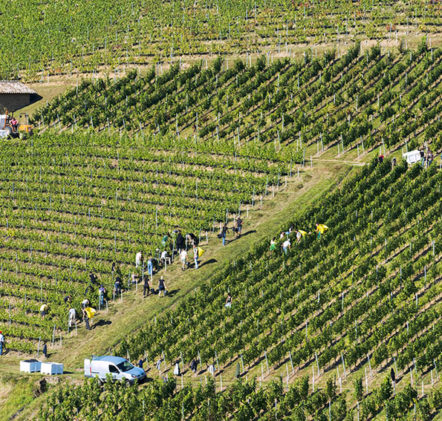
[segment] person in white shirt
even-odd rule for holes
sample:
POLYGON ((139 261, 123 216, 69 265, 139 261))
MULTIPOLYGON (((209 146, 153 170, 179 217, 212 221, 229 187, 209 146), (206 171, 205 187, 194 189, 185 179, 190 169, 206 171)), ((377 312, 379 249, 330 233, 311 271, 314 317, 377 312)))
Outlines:
POLYGON ((40 308, 40 316, 41 314, 42 318, 46 318, 45 317, 48 313, 49 308, 47 304, 42 304, 40 308))
POLYGON ((141 251, 136 254, 136 266, 137 268, 141 266, 142 265, 143 255, 142 257, 142 253, 141 251))
POLYGON ((70 326, 71 328, 74 323, 75 325, 76 314, 76 310, 73 308, 72 307, 69 311, 68 324, 70 329, 70 326))
POLYGON ((286 255, 287 255, 288 251, 291 247, 291 243, 289 239, 288 239, 284 241, 282 245, 283 250, 286 255))
POLYGON ((180 253, 180 260, 182 264, 182 270, 184 271, 186 266, 187 260, 187 252, 184 248, 180 253))
POLYGON ((168 263, 170 264, 170 257, 168 256, 168 252, 165 250, 161 253, 160 260, 164 266, 168 263))

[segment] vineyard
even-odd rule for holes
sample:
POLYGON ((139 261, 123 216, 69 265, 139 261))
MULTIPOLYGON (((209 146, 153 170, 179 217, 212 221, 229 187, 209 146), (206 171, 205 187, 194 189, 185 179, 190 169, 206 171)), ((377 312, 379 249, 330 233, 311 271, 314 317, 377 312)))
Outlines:
POLYGON ((418 164, 408 169, 405 162, 393 167, 391 160, 374 160, 354 177, 282 228, 279 246, 272 252, 266 240, 247 255, 239 257, 184 299, 173 309, 158 315, 138 332, 115 348, 116 354, 129 356, 133 360, 162 361, 159 373, 167 373, 177 361, 182 368, 181 387, 173 379, 163 383, 151 383, 139 389, 119 384, 102 386, 92 381, 82 386, 58 389, 40 412, 40 419, 70 419, 73 413, 81 419, 100 416, 116 419, 225 419, 226 415, 238 420, 260 419, 333 420, 381 417, 429 420, 442 409, 441 388, 437 385, 424 391, 423 383, 431 372, 431 386, 438 378, 442 352, 441 345, 440 288, 441 174, 436 165, 424 170, 418 164), (330 229, 321 236, 307 232, 298 243, 294 232, 287 232, 288 225, 308 231, 319 221, 326 223, 330 229), (194 357, 200 360, 199 386, 182 383, 193 378, 187 366, 194 357), (342 389, 342 384, 363 368, 366 377, 356 377, 353 387, 342 389), (287 236, 292 239, 292 248, 285 255, 280 246, 287 236), (392 367, 396 373, 395 383, 384 373, 392 367), (224 306, 227 292, 233 297, 231 309, 224 306), (205 370, 212 364, 216 372, 213 377, 205 370), (223 380, 241 378, 223 387, 223 380), (383 383, 373 383, 379 375, 383 383))
POLYGON ((12 140, 2 142, 1 192, 0 329, 8 338, 9 350, 35 352, 39 344, 46 341, 62 340, 62 333, 68 331, 67 305, 62 299, 69 294, 73 297, 73 306, 79 308, 81 300, 87 295, 92 304, 99 309, 98 294, 86 294, 90 271, 94 272, 111 296, 115 279, 111 268, 113 261, 120 267, 125 285, 129 287, 136 253, 141 250, 158 258, 163 235, 178 226, 186 233, 192 232, 203 242, 217 230, 220 222, 230 220, 232 216, 261 205, 265 196, 280 189, 292 171, 292 163, 277 160, 275 152, 259 151, 263 158, 241 157, 245 149, 238 148, 238 154, 208 152, 198 151, 198 145, 182 141, 181 148, 176 140, 170 145, 166 140, 93 137, 67 134, 62 136, 41 136, 24 145, 12 140), (38 313, 43 302, 50 305, 50 316, 43 319, 38 313))
POLYGON ((175 63, 201 57, 210 58, 221 54, 250 56, 268 52, 290 56, 306 45, 344 45, 350 41, 365 39, 397 43, 425 35, 440 34, 440 2, 423 0, 403 1, 365 0, 357 2, 338 0, 303 2, 286 2, 278 0, 249 0, 240 2, 231 0, 196 2, 192 0, 163 2, 156 0, 135 0, 127 3, 108 0, 78 3, 72 0, 61 2, 37 2, 33 0, 21 0, 11 5, 5 2, 0 6, 0 24, 3 29, 0 39, 0 78, 13 78, 24 77, 35 80, 52 74, 65 75, 99 72, 104 68, 108 69, 157 63, 175 63))
POLYGON ((362 54, 358 43, 339 59, 332 51, 318 58, 307 54, 302 61, 277 60, 272 63, 262 56, 252 67, 240 60, 233 63, 219 59, 208 69, 200 63, 185 70, 180 70, 178 64, 160 76, 153 68, 143 76, 135 71, 118 80, 104 79, 85 81, 40 109, 34 116, 34 123, 42 130, 62 132, 87 128, 99 132, 194 138, 203 143, 258 144, 274 145, 275 151, 285 147, 305 154, 306 146, 310 155, 317 154, 334 145, 338 145, 338 153, 350 148, 357 149, 358 155, 371 148, 381 145, 387 148, 414 148, 425 141, 434 143, 436 150, 442 145, 440 115, 442 106, 440 102, 442 65, 440 49, 429 49, 424 42, 418 50, 382 54, 378 46, 362 54))
POLYGON ((417 165, 408 171, 404 163, 392 169, 389 161, 381 165, 366 167, 359 176, 350 181, 300 218, 291 222, 293 226, 307 231, 320 220, 331 228, 319 241, 312 233, 293 246, 287 256, 280 252, 273 254, 268 251, 269 245, 266 241, 249 255, 237 259, 223 272, 211 279, 210 284, 199 288, 173 311, 158 316, 136 335, 116 348, 117 353, 130 355, 133 360, 148 354, 151 361, 163 356, 170 364, 178 359, 186 363, 197 356, 204 365, 214 363, 221 372, 237 361, 241 361, 242 369, 261 375, 262 365, 276 369, 289 364, 291 373, 297 367, 312 365, 319 373, 330 370, 339 365, 347 374, 360 364, 370 361, 372 368, 381 368, 395 358, 398 371, 406 373, 412 363, 421 374, 438 366, 442 354, 440 341, 441 327, 439 302, 441 297, 440 280, 440 226, 441 203, 440 188, 441 176, 435 166, 426 172, 417 165), (235 300, 229 313, 223 305, 227 291, 235 300), (155 329, 156 323, 162 326, 161 330, 155 329))
POLYGON ((437 0, 135 0, 51 1, 17 0, 0 4, 0 79, 30 83, 37 94, 32 96, 5 89, 0 94, 1 104, 27 104, 12 114, 1 111, 0 142, 0 420, 225 420, 366 421, 375 420, 438 421, 442 413, 441 363, 442 359, 442 191, 442 71, 441 2, 437 0), (21 372, 26 358, 63 364, 64 375, 50 375, 21 372), (119 369, 100 356, 117 355, 144 369, 147 378, 139 385, 126 360, 119 369))
POLYGON ((106 386, 102 389, 97 382, 90 382, 81 387, 71 387, 60 390, 51 396, 47 404, 47 409, 41 409, 39 416, 39 420, 71 420, 72 414, 81 419, 97 419, 100 415, 103 419, 130 420, 181 420, 185 419, 206 420, 218 420, 225 419, 227 413, 231 414, 230 420, 250 420, 255 419, 272 420, 276 419, 301 421, 311 417, 320 420, 352 420, 357 416, 364 420, 385 410, 390 417, 412 417, 417 414, 420 419, 427 419, 442 407, 442 389, 435 389, 430 395, 419 400, 417 405, 414 404, 418 395, 417 390, 409 386, 393 396, 391 383, 388 379, 356 408, 348 408, 344 395, 337 390, 337 385, 331 380, 323 390, 312 390, 307 376, 285 390, 281 381, 273 381, 268 386, 259 388, 255 381, 237 381, 222 393, 216 393, 216 386, 212 380, 194 388, 187 386, 177 391, 175 380, 170 380, 165 383, 152 383, 141 390, 119 384, 106 386))

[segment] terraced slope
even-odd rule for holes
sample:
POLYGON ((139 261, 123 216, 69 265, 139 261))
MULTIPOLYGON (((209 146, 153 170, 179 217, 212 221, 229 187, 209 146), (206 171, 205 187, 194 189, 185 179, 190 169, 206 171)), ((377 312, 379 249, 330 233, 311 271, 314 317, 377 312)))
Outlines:
MULTIPOLYGON (((19 141, 3 141, 0 147, 2 153, 0 221, 0 328, 8 339, 8 349, 33 352, 41 341, 61 340, 61 332, 67 330, 67 307, 62 298, 71 293, 74 307, 79 311, 79 304, 86 294, 94 307, 98 308, 97 286, 86 292, 89 280, 89 271, 93 271, 106 288, 111 299, 115 274, 111 270, 112 261, 120 266, 125 287, 135 262, 135 254, 139 251, 157 256, 162 237, 178 225, 184 233, 192 232, 203 241, 217 230, 220 222, 232 218, 232 213, 245 212, 261 202, 263 197, 282 185, 292 168, 290 163, 271 159, 264 149, 260 152, 265 159, 240 156, 245 150, 238 148, 238 155, 199 152, 194 142, 176 141, 171 145, 160 139, 111 139, 104 137, 74 136, 39 136, 26 143, 19 141), (44 301, 50 305, 50 315, 42 320, 38 309, 44 301)), ((170 238, 166 248, 172 251, 173 245, 170 238)))
MULTIPOLYGON (((341 420, 401 418, 431 420, 442 410, 442 393, 438 376, 442 353, 440 338, 442 331, 440 316, 441 282, 441 223, 440 170, 435 166, 423 170, 418 164, 409 169, 404 162, 393 168, 391 162, 387 160, 380 164, 376 161, 365 167, 353 178, 282 228, 282 237, 275 251, 269 250, 269 242, 264 242, 246 256, 240 256, 212 277, 209 285, 204 285, 177 304, 175 309, 161 313, 114 351, 120 355, 128 354, 133 361, 147 356, 150 363, 162 358, 159 375, 171 376, 172 367, 178 362, 183 374, 181 378, 129 387, 123 384, 106 384, 90 381, 81 386, 70 385, 56 391, 40 408, 40 419, 67 420, 74 414, 79 419, 102 417, 116 419, 184 419, 341 420), (318 239, 316 233, 306 233, 298 244, 293 233, 286 234, 288 225, 309 231, 316 221, 326 223, 330 229, 318 239), (201 359, 196 376, 188 368, 190 359, 201 359), (292 248, 285 255, 280 246, 287 237, 292 240, 292 248), (227 291, 233 298, 232 307, 228 309, 224 305, 227 291), (205 370, 210 363, 216 368, 214 378, 205 370), (392 367, 397 379, 393 385, 389 373, 392 367), (365 369, 365 381, 360 374, 365 369)), ((148 376, 156 376, 155 368, 151 368, 148 376)))
POLYGON ((210 69, 198 64, 182 72, 176 65, 160 76, 153 69, 144 76, 132 72, 122 79, 87 81, 46 105, 34 117, 34 122, 41 128, 61 131, 85 128, 108 132, 122 132, 192 137, 204 142, 227 142, 235 144, 274 144, 275 150, 288 144, 292 150, 300 151, 310 145, 309 154, 319 153, 329 146, 338 144, 340 151, 353 147, 360 153, 379 144, 389 148, 402 146, 412 149, 424 141, 434 142, 436 150, 442 145, 440 116, 442 106, 440 102, 442 65, 440 49, 430 50, 424 45, 417 51, 407 51, 397 54, 382 54, 377 47, 362 55, 357 44, 344 57, 336 58, 333 52, 316 59, 306 54, 304 62, 284 60, 269 63, 264 56, 251 67, 240 61, 233 64, 217 60, 210 69))
POLYGON ((298 45, 340 43, 356 39, 387 40, 391 42, 415 39, 424 35, 440 35, 440 6, 437 2, 422 0, 405 1, 365 0, 358 2, 338 0, 303 2, 284 2, 279 0, 215 1, 196 1, 192 0, 161 2, 157 0, 136 0, 126 3, 104 0, 79 3, 73 0, 50 2, 38 2, 34 0, 21 0, 11 5, 7 3, 0 4, 0 24, 3 29, 0 39, 0 77, 8 80, 12 77, 43 78, 49 74, 68 74, 97 71, 122 66, 161 62, 176 62, 193 57, 260 53, 268 51, 289 56, 298 45))
POLYGON ((360 405, 354 407, 347 404, 346 395, 338 391, 336 383, 331 380, 326 387, 313 390, 310 384, 307 376, 286 389, 281 381, 274 381, 264 387, 259 387, 255 381, 243 381, 239 380, 219 394, 211 378, 204 386, 194 387, 186 386, 178 390, 175 379, 163 383, 155 382, 141 389, 120 384, 101 387, 96 381, 82 386, 69 386, 53 394, 39 414, 39 420, 70 420, 73 414, 80 420, 100 417, 115 419, 149 420, 179 420, 183 419, 202 420, 220 420, 224 419, 243 420, 304 420, 309 419, 332 420, 377 419, 386 419, 386 417, 400 417, 426 420, 436 416, 442 407, 441 388, 436 386, 428 395, 419 396, 417 390, 409 385, 399 392, 393 395, 391 382, 387 377, 381 386, 373 390, 371 394, 363 398, 360 405))
POLYGON ((241 372, 262 376, 262 369, 279 371, 285 376, 285 364, 290 371, 312 367, 317 376, 338 366, 347 375, 368 362, 370 369, 378 370, 395 360, 398 373, 405 373, 413 363, 419 374, 440 366, 442 325, 440 320, 441 278, 440 252, 441 248, 441 172, 434 166, 424 171, 418 164, 408 170, 404 162, 393 168, 390 161, 378 165, 374 162, 363 169, 361 173, 289 225, 310 232, 318 222, 327 224, 329 231, 318 240, 314 233, 305 235, 298 244, 291 232, 292 247, 285 255, 278 244, 277 251, 269 252, 269 243, 264 242, 247 256, 238 257, 224 270, 177 305, 173 311, 159 314, 139 332, 117 347, 114 351, 120 355, 128 354, 135 360, 148 354, 151 362, 163 357, 170 365, 179 359, 187 365, 193 358, 200 358, 204 368, 213 363, 221 374, 233 376, 233 363, 241 362, 241 372), (227 292, 233 297, 232 309, 224 308, 227 292))

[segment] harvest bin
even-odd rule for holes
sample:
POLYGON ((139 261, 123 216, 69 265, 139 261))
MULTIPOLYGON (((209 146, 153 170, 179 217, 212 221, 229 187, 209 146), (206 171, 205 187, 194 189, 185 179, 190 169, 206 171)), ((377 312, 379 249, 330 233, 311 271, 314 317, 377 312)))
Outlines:
POLYGON ((30 360, 26 360, 20 361, 20 371, 23 372, 30 373, 35 372, 39 372, 41 368, 41 362, 34 359, 28 359, 30 360))
POLYGON ((41 363, 41 370, 40 370, 42 374, 47 374, 52 375, 63 374, 63 364, 57 363, 47 362, 43 362, 45 363, 41 363))

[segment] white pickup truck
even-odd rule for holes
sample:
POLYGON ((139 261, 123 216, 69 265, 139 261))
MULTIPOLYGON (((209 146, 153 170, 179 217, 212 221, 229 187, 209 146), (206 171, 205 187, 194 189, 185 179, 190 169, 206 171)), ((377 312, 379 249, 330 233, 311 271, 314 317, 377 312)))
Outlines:
POLYGON ((129 361, 121 357, 115 356, 95 356, 91 359, 84 359, 84 371, 85 377, 97 378, 101 381, 106 381, 108 374, 114 380, 124 380, 132 384, 135 382, 140 382, 145 379, 146 375, 145 371, 141 368, 133 366, 129 361))

